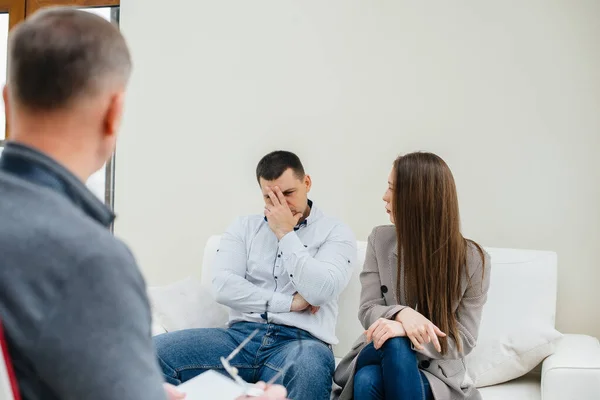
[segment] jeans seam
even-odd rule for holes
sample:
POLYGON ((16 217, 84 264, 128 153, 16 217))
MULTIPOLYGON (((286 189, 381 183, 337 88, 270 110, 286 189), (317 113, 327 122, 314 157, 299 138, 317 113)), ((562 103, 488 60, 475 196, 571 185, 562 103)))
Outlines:
POLYGON ((277 372, 281 372, 282 369, 274 366, 269 363, 265 363, 264 366, 273 370, 277 372))
POLYGON ((262 339, 260 347, 258 348, 256 352, 254 362, 256 366, 258 363, 259 354, 260 354, 263 348, 264 347, 268 345, 264 342, 268 339, 265 334, 262 339))
MULTIPOLYGON (((264 347, 268 345, 269 344, 265 343, 268 339, 269 341, 271 339, 267 337, 267 333, 268 333, 270 328, 268 326, 267 329, 262 338, 260 347, 257 350, 255 354, 254 360, 254 364, 258 366, 259 355, 262 351, 264 347)), ((257 381, 257 374, 260 370, 261 366, 259 366, 254 370, 253 380, 257 381)), ((268 365, 265 362, 264 366, 268 365)))
MULTIPOLYGON (((173 368, 170 364, 166 363, 159 355, 158 358, 161 362, 167 366, 173 371, 174 375, 174 376, 169 375, 169 377, 173 379, 180 380, 179 375, 177 370, 173 368)), ((164 374, 164 369, 163 372, 164 374)))

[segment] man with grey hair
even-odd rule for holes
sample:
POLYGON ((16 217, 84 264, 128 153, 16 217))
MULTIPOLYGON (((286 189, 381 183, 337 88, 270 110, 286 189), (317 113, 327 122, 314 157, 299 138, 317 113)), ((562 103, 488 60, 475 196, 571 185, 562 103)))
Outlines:
POLYGON ((11 139, 0 158, 0 314, 21 394, 24 399, 126 399, 163 400, 168 397, 156 361, 150 333, 151 318, 143 279, 131 253, 108 229, 114 218, 113 213, 88 190, 83 183, 108 160, 114 150, 122 113, 126 86, 131 72, 131 59, 125 40, 115 26, 93 14, 72 9, 54 8, 39 12, 14 29, 10 36, 9 50, 8 81, 3 93, 11 139))
MULTIPOLYGON (((11 32, 9 48, 8 82, 3 92, 11 138, 0 159, 0 314, 10 357, 23 399, 159 400, 184 398, 183 394, 164 382, 158 366, 151 336, 151 316, 143 278, 129 249, 107 230, 114 220, 114 214, 88 190, 83 183, 108 160, 114 150, 122 113, 126 86, 131 72, 131 59, 125 40, 115 26, 93 14, 66 8, 53 8, 39 12, 11 32)), ((267 393, 286 396, 282 387, 270 387, 267 393)))

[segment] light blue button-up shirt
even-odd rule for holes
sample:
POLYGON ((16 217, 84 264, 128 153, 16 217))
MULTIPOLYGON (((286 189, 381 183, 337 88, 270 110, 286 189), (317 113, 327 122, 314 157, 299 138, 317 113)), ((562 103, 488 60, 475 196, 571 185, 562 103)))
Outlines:
POLYGON ((301 225, 278 241, 262 215, 245 216, 237 219, 222 237, 213 268, 213 286, 218 302, 231 308, 229 324, 242 321, 279 324, 301 328, 326 343, 336 344, 335 327, 338 314, 338 298, 350 280, 357 255, 356 240, 350 228, 339 220, 325 215, 313 204, 305 224, 301 225), (297 291, 312 305, 321 307, 315 315, 308 310, 301 312, 290 312, 293 296, 297 291))

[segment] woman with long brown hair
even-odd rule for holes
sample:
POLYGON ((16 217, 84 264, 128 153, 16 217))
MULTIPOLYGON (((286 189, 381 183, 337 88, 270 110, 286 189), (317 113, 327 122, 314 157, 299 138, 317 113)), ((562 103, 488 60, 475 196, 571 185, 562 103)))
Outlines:
POLYGON ((366 259, 360 278, 362 286, 359 318, 365 330, 336 370, 334 380, 339 387, 335 394, 341 400, 399 399, 473 400, 482 398, 466 372, 464 357, 475 347, 483 308, 487 298, 490 275, 490 259, 486 252, 475 242, 465 239, 461 233, 457 192, 452 174, 446 163, 435 154, 418 152, 399 157, 395 160, 383 200, 392 225, 376 227, 369 237, 366 259))

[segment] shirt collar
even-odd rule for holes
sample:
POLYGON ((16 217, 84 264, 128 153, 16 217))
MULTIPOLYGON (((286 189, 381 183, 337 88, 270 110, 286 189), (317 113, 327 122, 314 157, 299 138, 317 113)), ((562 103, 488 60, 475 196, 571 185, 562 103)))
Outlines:
POLYGON ((47 187, 65 196, 77 207, 90 217, 107 227, 111 225, 115 218, 114 213, 87 188, 84 183, 64 167, 51 158, 37 150, 21 144, 12 142, 7 144, 0 158, 0 169, 8 173, 35 184, 47 187))

